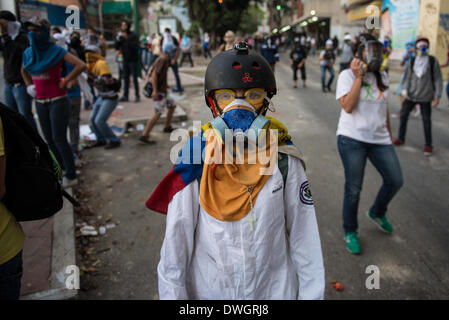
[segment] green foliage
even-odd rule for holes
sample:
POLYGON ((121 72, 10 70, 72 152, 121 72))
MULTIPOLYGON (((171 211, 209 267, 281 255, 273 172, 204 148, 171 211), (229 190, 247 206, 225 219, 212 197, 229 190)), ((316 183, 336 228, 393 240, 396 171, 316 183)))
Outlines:
POLYGON ((258 5, 250 4, 249 6, 244 12, 241 19, 239 26, 239 31, 243 34, 252 34, 256 32, 257 32, 258 27, 263 21, 265 13, 264 12, 258 5))
MULTIPOLYGON (((243 17, 246 17, 244 25, 245 30, 255 30, 249 26, 249 19, 253 23, 257 23, 255 27, 257 31, 258 19, 261 13, 253 8, 247 12, 247 10, 250 6, 250 0, 224 0, 221 4, 215 0, 190 0, 183 2, 188 9, 190 19, 195 26, 190 28, 193 31, 199 30, 199 26, 205 32, 222 37, 227 30, 241 31, 241 24, 243 17)), ((262 2, 262 0, 258 0, 254 2, 262 2)))

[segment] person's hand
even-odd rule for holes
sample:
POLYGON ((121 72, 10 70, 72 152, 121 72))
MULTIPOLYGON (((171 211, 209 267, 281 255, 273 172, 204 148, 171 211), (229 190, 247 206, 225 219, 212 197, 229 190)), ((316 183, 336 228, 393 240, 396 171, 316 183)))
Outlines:
POLYGON ((363 61, 357 58, 355 58, 351 61, 350 68, 356 77, 357 78, 363 78, 365 71, 364 73, 363 66, 363 61))
POLYGON ((432 104, 433 107, 437 107, 439 103, 439 98, 434 98, 432 104))
POLYGON ((153 100, 156 101, 158 100, 159 96, 158 92, 153 90, 152 97, 153 100))
POLYGON ((59 88, 63 89, 67 89, 67 83, 64 78, 61 78, 60 82, 59 83, 59 88))
POLYGON ((36 96, 35 87, 34 85, 28 85, 26 88, 28 95, 29 95, 33 98, 37 97, 36 96))
POLYGON ((176 59, 172 59, 171 61, 171 65, 174 65, 176 63, 176 59))

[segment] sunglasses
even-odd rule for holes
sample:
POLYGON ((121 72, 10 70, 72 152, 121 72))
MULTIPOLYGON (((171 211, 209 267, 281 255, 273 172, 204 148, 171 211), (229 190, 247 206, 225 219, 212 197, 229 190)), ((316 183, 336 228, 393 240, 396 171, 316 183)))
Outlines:
POLYGON ((234 90, 228 89, 224 89, 216 90, 214 94, 216 102, 221 109, 225 107, 236 99, 242 99, 246 101, 255 107, 259 107, 263 102, 266 95, 266 91, 262 88, 253 88, 245 91, 244 96, 237 96, 237 94, 234 90))

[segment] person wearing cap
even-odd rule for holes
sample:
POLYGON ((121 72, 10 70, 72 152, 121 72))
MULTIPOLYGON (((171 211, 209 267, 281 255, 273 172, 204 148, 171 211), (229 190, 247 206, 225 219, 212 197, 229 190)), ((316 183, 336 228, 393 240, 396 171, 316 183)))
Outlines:
POLYGON ((130 22, 125 20, 126 21, 122 21, 120 31, 115 42, 115 49, 121 52, 123 56, 123 66, 124 88, 123 95, 119 100, 123 102, 127 102, 129 97, 129 92, 130 76, 134 77, 133 78, 133 82, 135 94, 135 101, 136 103, 140 101, 139 88, 138 76, 139 46, 139 40, 136 34, 131 31, 131 27, 130 22))
POLYGON ((295 44, 295 46, 291 52, 290 55, 290 64, 293 70, 293 76, 294 88, 297 88, 297 74, 298 68, 301 72, 301 77, 303 84, 304 89, 306 86, 306 71, 305 66, 307 54, 307 49, 301 44, 300 40, 297 36, 294 40, 295 44))
POLYGON ((346 34, 344 37, 344 41, 341 47, 340 64, 340 73, 350 67, 350 63, 354 56, 353 50, 354 51, 351 41, 352 41, 352 38, 350 34, 346 34))
POLYGON ((67 132, 70 110, 70 104, 67 97, 67 90, 72 88, 79 74, 84 70, 86 65, 79 59, 50 40, 50 24, 47 20, 34 17, 24 23, 27 29, 30 46, 23 53, 22 75, 26 85, 28 93, 36 99, 36 108, 41 128, 47 143, 65 172, 63 183, 63 188, 74 187, 77 183, 73 152, 67 140, 67 132), (75 67, 68 75, 62 76, 64 62, 71 63, 75 67))
POLYGON ((145 127, 139 139, 142 143, 153 144, 157 142, 149 139, 150 133, 158 120, 159 120, 162 114, 166 109, 167 113, 163 132, 170 133, 175 129, 171 125, 171 120, 176 107, 175 101, 168 95, 167 90, 168 90, 167 77, 168 68, 170 64, 170 57, 169 53, 175 50, 174 43, 166 43, 163 48, 162 52, 153 64, 151 69, 149 71, 147 76, 153 87, 152 98, 155 102, 155 107, 154 105, 155 112, 152 118, 148 119, 145 127))
POLYGON ((331 87, 334 77, 334 70, 333 66, 336 58, 334 52, 334 48, 333 41, 329 38, 326 42, 326 49, 321 52, 319 58, 321 71, 321 75, 322 91, 325 92, 328 90, 328 92, 331 92, 331 87), (330 72, 330 78, 326 84, 326 71, 330 72))
POLYGON ((30 45, 26 33, 21 28, 20 22, 16 21, 14 14, 9 11, 4 10, 0 12, 0 27, 1 31, 0 44, 0 51, 2 51, 4 62, 3 71, 4 69, 4 90, 5 104, 10 108, 18 112, 24 116, 35 129, 37 129, 32 110, 32 98, 27 92, 25 84, 21 74, 22 59, 22 55, 25 49, 30 45))
POLYGON ((207 67, 205 78, 205 99, 214 119, 203 125, 198 134, 191 137, 182 149, 174 167, 161 182, 146 203, 148 209, 167 214, 166 229, 158 270, 159 299, 223 299, 227 300, 306 299, 323 299, 325 282, 321 246, 312 195, 299 150, 292 142, 287 129, 279 120, 266 115, 272 98, 277 92, 275 77, 271 67, 261 55, 249 49, 246 43, 241 42, 232 49, 216 55, 207 67), (268 157, 262 159, 260 152, 268 157), (237 147, 233 141, 240 141, 237 147))
POLYGON ((115 135, 107 121, 116 107, 118 102, 118 90, 120 87, 120 81, 112 77, 111 71, 104 57, 100 54, 101 50, 99 46, 99 40, 96 35, 90 34, 85 45, 85 51, 87 70, 90 82, 97 90, 98 96, 94 104, 90 118, 91 125, 94 133, 97 139, 96 142, 88 146, 88 148, 104 146, 105 149, 111 149, 120 147, 121 143, 120 138, 115 135))
POLYGON ((386 216, 388 205, 404 183, 400 164, 392 144, 388 107, 387 102, 389 93, 388 86, 388 74, 380 69, 383 59, 382 44, 369 34, 362 34, 356 57, 351 63, 350 67, 339 74, 337 83, 336 98, 342 107, 338 124, 337 135, 337 144, 344 170, 345 177, 343 207, 342 212, 343 219, 344 239, 347 250, 353 254, 361 254, 358 233, 358 208, 366 164, 368 159, 382 176, 383 182, 373 204, 366 213, 367 217, 386 234, 392 234, 393 228, 386 216))
POLYGON ((429 54, 429 39, 420 36, 415 43, 416 53, 416 57, 411 59, 405 71, 403 86, 403 94, 405 97, 401 110, 399 132, 398 138, 393 141, 394 145, 399 146, 404 144, 409 114, 413 109, 416 104, 420 105, 421 112, 423 123, 425 140, 424 155, 429 157, 433 152, 431 125, 431 108, 438 106, 442 93, 442 89, 443 83, 441 69, 437 59, 429 54))

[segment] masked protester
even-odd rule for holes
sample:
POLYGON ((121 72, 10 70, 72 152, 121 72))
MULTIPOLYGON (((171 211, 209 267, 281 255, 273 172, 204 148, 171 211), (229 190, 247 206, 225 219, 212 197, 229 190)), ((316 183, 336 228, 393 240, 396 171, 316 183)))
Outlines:
POLYGON ((404 144, 409 114, 416 104, 420 105, 423 122, 425 140, 424 155, 429 156, 432 154, 433 150, 431 130, 431 105, 437 107, 442 94, 442 89, 443 83, 441 71, 438 61, 435 57, 429 55, 429 42, 427 38, 421 38, 416 39, 415 46, 417 56, 411 59, 405 71, 403 87, 403 95, 405 99, 402 106, 400 117, 399 137, 392 142, 397 146, 404 144))
POLYGON ((326 90, 331 93, 331 87, 334 77, 334 70, 333 66, 336 58, 334 52, 334 48, 333 41, 330 39, 326 41, 326 49, 322 51, 319 57, 320 65, 321 69, 321 73, 322 91, 326 93, 326 90), (329 71, 330 77, 326 85, 326 71, 329 71))
POLYGON ((78 76, 85 68, 85 63, 50 40, 50 23, 46 20, 34 17, 24 23, 27 29, 30 46, 23 52, 23 60, 22 75, 27 87, 28 93, 36 99, 36 108, 41 128, 48 145, 65 171, 65 175, 63 179, 63 188, 71 187, 77 184, 73 152, 67 140, 67 129, 70 112, 70 105, 66 91, 72 88, 78 76), (66 62, 75 67, 69 74, 64 75, 63 68, 66 62))
POLYGON ((264 43, 261 45, 260 54, 268 61, 274 73, 275 69, 275 66, 278 61, 280 61, 279 57, 278 46, 275 41, 273 41, 271 37, 266 37, 264 43))
POLYGON ((128 102, 129 92, 130 78, 132 75, 135 94, 135 101, 136 103, 140 101, 139 87, 138 78, 139 44, 139 40, 136 34, 131 31, 131 24, 127 21, 122 21, 120 31, 117 36, 115 43, 115 49, 120 51, 123 56, 123 70, 124 88, 123 95, 119 100, 123 102, 128 102))
POLYGON ((353 47, 351 42, 352 38, 350 34, 346 34, 344 38, 344 41, 341 47, 340 66, 340 72, 341 72, 349 68, 351 62, 354 56, 353 51, 353 47))
MULTIPOLYGON (((403 85, 405 73, 405 71, 410 61, 414 56, 415 58, 415 44, 414 46, 415 41, 408 41, 405 46, 405 52, 400 63, 400 67, 404 67, 403 73, 402 71, 400 82, 396 91, 396 95, 400 96, 401 104, 401 108, 404 101, 404 97, 402 95, 403 85)), ((420 108, 418 104, 416 105, 415 106, 415 111, 413 115, 416 116, 414 117, 419 116, 420 112, 420 108)), ((397 112, 393 114, 392 113, 392 117, 397 118, 400 116, 400 111, 397 112)))
POLYGON ((3 69, 4 73, 4 92, 5 104, 10 108, 22 114, 34 128, 37 128, 32 111, 32 97, 27 93, 26 86, 20 72, 22 64, 22 55, 24 51, 29 45, 28 38, 26 32, 21 29, 21 25, 12 12, 4 10, 0 12, 0 28, 1 32, 0 43, 0 51, 2 51, 4 63, 3 69))
POLYGON ((275 77, 267 61, 257 53, 249 50, 245 42, 241 42, 232 50, 225 51, 218 55, 209 63, 205 78, 205 100, 215 118, 203 126, 199 135, 192 137, 182 150, 174 167, 155 190, 146 204, 149 209, 167 214, 166 232, 158 267, 159 297, 165 299, 323 299, 324 273, 320 241, 312 197, 298 149, 293 144, 284 125, 277 120, 266 115, 270 99, 277 93, 275 77), (270 161, 262 161, 261 157, 251 158, 256 149, 263 152, 270 161), (278 129, 278 135, 268 129, 278 129))
POLYGON ((96 36, 90 35, 87 40, 85 48, 86 52, 86 61, 88 72, 89 80, 93 86, 97 89, 98 95, 93 108, 90 118, 92 128, 97 140, 94 144, 87 146, 90 148, 104 146, 106 150, 120 147, 121 143, 120 139, 116 136, 108 124, 107 121, 117 105, 118 101, 118 92, 120 88, 120 81, 113 78, 109 67, 101 52, 96 36))
POLYGON ((307 54, 307 50, 305 46, 302 45, 299 39, 300 38, 295 38, 295 46, 293 50, 291 51, 290 56, 290 64, 293 70, 293 83, 294 83, 293 87, 297 89, 297 74, 298 68, 301 72, 301 78, 303 82, 303 86, 305 89, 306 85, 306 71, 305 66, 307 54))
POLYGON ((385 71, 380 71, 382 60, 382 44, 369 35, 361 35, 362 39, 355 58, 351 63, 350 68, 341 72, 338 78, 336 97, 342 107, 337 132, 337 145, 344 169, 345 177, 343 209, 343 217, 344 239, 348 251, 353 254, 360 254, 361 250, 357 231, 358 227, 357 213, 367 158, 382 176, 383 183, 372 206, 366 213, 369 219, 375 223, 381 230, 388 234, 392 233, 393 229, 386 216, 387 206, 401 187, 403 182, 400 164, 392 144, 389 116, 387 105, 388 93, 388 77, 385 71))

